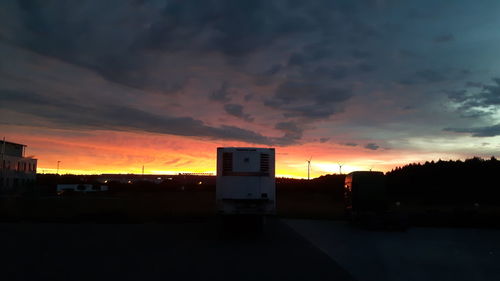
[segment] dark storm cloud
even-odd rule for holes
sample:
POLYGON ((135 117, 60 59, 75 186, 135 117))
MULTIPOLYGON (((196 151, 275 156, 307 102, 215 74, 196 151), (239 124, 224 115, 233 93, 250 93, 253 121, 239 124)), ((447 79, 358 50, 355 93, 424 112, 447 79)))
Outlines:
POLYGON ((248 114, 244 113, 244 109, 242 105, 238 104, 225 104, 224 106, 224 110, 229 114, 236 117, 246 121, 249 122, 253 122, 254 119, 252 118, 250 114, 248 114))
POLYGON ((424 81, 425 82, 433 83, 436 82, 440 82, 446 80, 446 77, 441 73, 437 71, 430 69, 424 69, 416 72, 416 77, 424 81))
POLYGON ((286 6, 281 6, 272 1, 258 0, 250 1, 172 1, 166 4, 159 18, 155 20, 144 36, 140 40, 143 47, 151 49, 176 50, 193 47, 206 50, 215 50, 231 56, 238 56, 247 54, 270 45, 275 40, 289 33, 310 30, 312 27, 309 19, 295 13, 286 6), (202 40, 197 41, 192 39, 200 38, 201 35, 205 35, 202 40))
POLYGON ((222 102, 226 102, 230 101, 229 85, 228 84, 225 80, 221 85, 219 89, 213 91, 209 96, 210 99, 214 101, 222 102))
POLYGON ((357 69, 363 72, 371 72, 375 70, 376 70, 377 67, 374 65, 366 63, 361 63, 357 65, 357 69))
MULTIPOLYGON (((497 26, 494 5, 487 9, 474 4, 463 4, 464 9, 450 9, 450 3, 428 5, 432 1, 407 4, 376 0, 351 1, 343 0, 296 1, 234 0, 208 1, 126 1, 118 0, 100 1, 88 0, 70 1, 19 1, 19 5, 0 3, 0 44, 16 49, 25 69, 17 71, 16 75, 31 83, 36 95, 26 92, 23 99, 8 98, 3 92, 1 108, 19 106, 19 111, 35 115, 55 123, 82 127, 141 130, 172 134, 248 141, 263 144, 296 144, 309 128, 315 128, 315 122, 323 122, 321 129, 335 135, 334 126, 355 127, 357 120, 371 120, 375 122, 409 122, 402 125, 409 138, 418 135, 419 120, 428 120, 426 115, 447 93, 441 92, 435 98, 427 95, 439 82, 458 83, 472 79, 482 80, 479 71, 495 57, 487 49, 498 49, 496 39, 487 37, 496 31, 489 26, 497 26), (45 62, 54 74, 64 70, 68 63, 79 67, 75 73, 92 71, 108 81, 100 84, 117 90, 107 94, 110 100, 114 94, 117 103, 106 106, 64 98, 58 93, 50 93, 51 89, 67 90, 62 79, 51 81, 39 75, 41 66, 26 61, 33 58, 45 62), (267 114, 250 116, 247 112, 269 112, 268 131, 280 130, 284 135, 280 138, 272 138, 244 129, 216 124, 210 126, 199 120, 212 120, 223 104, 226 113, 247 120, 254 117, 258 125, 267 114), (173 112, 180 112, 191 101, 214 101, 195 118, 160 115, 130 105, 136 100, 146 107, 152 96, 158 101, 169 100, 162 108, 168 109, 173 103, 179 105, 173 112), (325 121, 352 104, 349 99, 356 94, 355 110, 345 110, 345 118, 334 124, 325 121), (447 69, 470 69, 475 78, 459 76, 447 69), (403 112, 408 119, 390 109, 400 109, 409 104, 413 108, 403 112), (168 99, 158 98, 157 93, 173 94, 168 99), (135 91, 114 83, 143 90, 135 91), (480 14, 481 24, 474 25, 480 14), (121 99, 121 90, 128 100, 121 99), (466 40, 475 44, 462 44, 466 40)), ((465 92, 450 97, 466 117, 480 119, 483 112, 493 112, 498 104, 498 85, 470 85, 465 92)), ((20 88, 5 67, 0 72, 2 82, 13 83, 1 87, 20 88)), ((451 114, 442 110, 434 120, 448 120, 451 114)), ((402 132, 382 131, 389 138, 402 132)), ((22 67, 12 59, 13 70, 22 67)), ((436 122, 435 126, 440 130, 447 125, 436 122)), ((465 128, 465 122, 452 127, 465 128)), ((365 132, 359 129, 360 140, 365 132)), ((75 86, 75 94, 82 87, 75 86)), ((330 136, 321 131, 319 136, 330 136)), ((4 52, 2 59, 10 55, 4 52)), ((491 66, 490 73, 497 71, 491 66)))
POLYGON ((298 127, 296 123, 292 122, 279 122, 281 123, 277 123, 275 126, 276 129, 284 131, 292 134, 301 135, 303 131, 303 130, 298 127))
POLYGON ((279 71, 283 69, 283 66, 280 64, 275 64, 273 65, 263 74, 268 75, 274 75, 278 73, 279 71))
POLYGON ((477 88, 481 88, 485 85, 483 83, 477 82, 467 81, 465 85, 465 87, 469 87, 473 88, 473 87, 477 88))
POLYGON ((448 98, 453 102, 458 105, 458 110, 463 117, 479 117, 491 114, 499 110, 500 108, 500 78, 493 78, 494 84, 486 85, 479 83, 466 82, 466 89, 451 91, 448 92, 448 98), (479 88, 479 90, 474 90, 474 88, 479 88))
POLYGON ((468 128, 445 128, 444 131, 446 131, 458 133, 469 133, 474 137, 488 137, 499 136, 500 134, 500 124, 496 124, 496 125, 480 127, 468 128))
POLYGON ((289 57, 288 64, 288 65, 293 66, 300 66, 304 65, 308 61, 305 57, 304 55, 298 53, 294 53, 289 57))
POLYGON ((335 66, 329 67, 322 65, 321 65, 316 68, 313 71, 309 72, 306 70, 302 72, 302 75, 307 78, 315 79, 320 78, 326 79, 339 80, 347 77, 349 73, 349 69, 347 67, 343 66, 335 66))
MULTIPOLYGON (((78 10, 79 5, 85 6, 84 2, 73 5, 69 2, 60 3, 44 1, 19 1, 20 15, 26 31, 17 33, 10 41, 44 55, 57 58, 67 62, 85 67, 94 70, 110 81, 116 82, 135 88, 163 88, 165 81, 154 80, 149 77, 146 68, 152 60, 131 48, 132 37, 142 29, 133 22, 139 19, 130 13, 131 18, 127 19, 125 14, 119 15, 126 24, 120 28, 110 27, 116 24, 107 13, 111 11, 125 12, 125 5, 118 9, 113 9, 113 3, 104 2, 99 5, 86 5, 85 9, 78 10)), ((173 85, 167 84, 167 91, 175 90, 179 85, 176 80, 173 85)))
POLYGON ((282 138, 282 142, 292 142, 292 143, 300 139, 301 139, 303 133, 303 129, 299 127, 297 123, 293 122, 280 122, 275 125, 275 129, 279 130, 284 132, 284 136, 282 138))
POLYGON ((53 57, 94 70, 111 81, 142 89, 157 89, 169 91, 177 90, 182 83, 175 81, 170 81, 173 85, 167 84, 165 89, 165 81, 170 77, 152 78, 147 68, 156 63, 156 58, 147 51, 156 51, 164 53, 189 52, 199 53, 218 52, 240 59, 251 53, 269 46, 276 40, 290 34, 308 31, 322 26, 309 15, 304 15, 286 2, 282 5, 271 1, 253 1, 169 1, 163 4, 147 1, 114 2, 114 1, 97 2, 60 3, 44 1, 19 1, 19 14, 25 32, 14 32, 9 41, 44 55, 53 57))
POLYGON ((349 90, 325 86, 320 83, 293 81, 289 80, 280 84, 277 88, 273 97, 266 101, 266 105, 276 108, 281 109, 285 111, 284 115, 287 117, 302 117, 314 119, 322 119, 327 118, 340 111, 342 103, 350 98, 352 94, 349 90))
POLYGON ((15 108, 19 112, 39 117, 59 126, 66 126, 76 129, 103 129, 126 130, 136 130, 184 136, 194 136, 243 141, 253 143, 270 145, 274 143, 281 143, 292 144, 279 138, 272 139, 252 131, 232 126, 211 127, 206 125, 201 121, 188 117, 173 117, 155 114, 139 109, 111 104, 105 105, 100 104, 86 105, 73 100, 52 98, 35 93, 7 90, 0 90, 1 105, 0 109, 6 109, 15 108))
POLYGON ((403 58, 410 59, 420 58, 421 56, 419 55, 414 51, 406 49, 399 49, 401 50, 397 50, 396 53, 397 55, 403 58))
POLYGON ((365 145, 364 148, 371 150, 377 150, 381 147, 375 143, 369 143, 365 145))
POLYGON ((437 13, 431 9, 425 8, 427 9, 411 8, 408 12, 407 14, 409 18, 421 20, 424 20, 437 19, 437 13))
MULTIPOLYGON (((467 82, 463 90, 448 91, 448 97, 454 104, 458 105, 457 110, 461 117, 474 118, 489 117, 500 110, 500 78, 493 78, 493 84, 487 84, 472 82, 467 82)), ((460 133, 469 133, 475 137, 490 137, 500 135, 500 123, 491 125, 467 128, 468 127, 450 127, 443 129, 444 131, 460 133)))
POLYGON ((345 142, 347 143, 342 143, 342 145, 354 147, 358 145, 357 143, 349 142, 345 142))
MULTIPOLYGON (((13 30, 5 40, 41 54, 91 69, 110 81, 141 89, 159 90, 166 93, 180 92, 185 86, 189 73, 178 76, 170 74, 161 75, 151 66, 158 66, 158 54, 203 54, 218 52, 228 57, 228 61, 244 61, 248 55, 266 49, 279 39, 310 34, 318 34, 313 38, 306 40, 301 48, 290 56, 289 63, 293 65, 301 65, 330 57, 342 39, 368 40, 377 34, 376 28, 358 19, 364 11, 377 6, 377 2, 369 0, 352 3, 348 1, 324 1, 308 3, 300 3, 296 1, 267 1, 263 0, 239 1, 169 1, 164 3, 151 1, 112 1, 96 2, 80 1, 75 3, 42 1, 19 1, 18 12, 22 30, 13 30)), ((368 57, 370 52, 356 48, 351 54, 357 57, 368 57)), ((276 74, 281 68, 277 63, 269 67, 268 75, 276 74)), ((344 77, 343 72, 334 71, 331 76, 338 79, 344 77)), ((8 21, 5 26, 12 26, 8 21)))
POLYGON ((499 106, 500 104, 500 78, 492 78, 495 83, 494 85, 486 85, 483 87, 483 91, 480 92, 476 97, 479 103, 480 103, 484 106, 494 105, 495 106, 499 106))
POLYGON ((351 51, 351 55, 355 58, 360 59, 365 59, 370 57, 373 55, 369 52, 364 50, 357 49, 355 49, 351 51))
POLYGON ((331 57, 336 51, 333 44, 326 39, 322 39, 321 41, 309 44, 306 44, 302 49, 303 55, 304 53, 308 60, 313 61, 320 61, 327 58, 331 57))
POLYGON ((247 93, 244 97, 244 101, 248 102, 249 101, 253 99, 254 97, 254 95, 250 93, 248 95, 247 93))
POLYGON ((433 40, 436 43, 445 43, 453 41, 455 39, 453 34, 449 33, 445 34, 442 34, 434 37, 433 40))

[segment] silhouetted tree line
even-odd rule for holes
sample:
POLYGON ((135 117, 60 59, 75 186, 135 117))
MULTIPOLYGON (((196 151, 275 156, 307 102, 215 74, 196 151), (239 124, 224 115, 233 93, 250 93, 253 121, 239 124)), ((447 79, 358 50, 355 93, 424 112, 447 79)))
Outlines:
POLYGON ((331 175, 325 175, 309 180, 303 179, 281 178, 276 178, 276 183, 277 195, 288 193, 298 193, 302 192, 311 193, 316 193, 321 194, 325 196, 330 196, 333 200, 338 201, 343 201, 343 192, 345 177, 345 175, 333 174, 331 175))
MULTIPOLYGON (((389 196, 396 200, 409 201, 432 204, 438 203, 467 204, 481 203, 500 204, 500 161, 493 157, 486 159, 475 157, 464 161, 456 160, 419 163, 414 163, 396 168, 386 174, 388 192, 389 196)), ((110 189, 110 193, 125 191, 130 192, 150 192, 187 190, 215 190, 215 176, 175 176, 170 180, 165 180, 159 183, 137 180, 130 184, 111 181, 107 183, 110 189)), ((332 174, 323 176, 309 180, 285 178, 277 178, 276 182, 278 195, 290 192, 307 192, 320 193, 342 201, 345 175, 332 174)), ((55 185, 59 183, 97 183, 98 176, 90 175, 53 175, 37 175, 37 185, 48 193, 55 193, 55 185)))
POLYGON ((494 156, 487 160, 478 157, 474 157, 464 161, 458 160, 444 161, 440 160, 436 162, 415 163, 396 168, 387 174, 387 185, 389 194, 393 197, 404 200, 415 200, 425 203, 461 203, 465 204, 484 203, 492 203, 496 204, 500 203, 500 162, 494 156))

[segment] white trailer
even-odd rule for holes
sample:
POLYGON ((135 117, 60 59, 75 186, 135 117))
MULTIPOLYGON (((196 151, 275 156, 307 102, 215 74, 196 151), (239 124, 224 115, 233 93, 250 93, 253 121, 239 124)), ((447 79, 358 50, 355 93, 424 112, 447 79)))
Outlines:
POLYGON ((91 192, 95 192, 108 191, 108 186, 106 185, 92 184, 58 184, 56 188, 57 192, 58 195, 62 195, 66 192, 67 193, 68 191, 73 192, 80 192, 84 193, 91 192))
POLYGON ((275 148, 269 148, 223 147, 225 148, 217 148, 217 165, 216 194, 217 210, 219 214, 226 215, 271 215, 275 214, 276 206, 275 169, 275 148))

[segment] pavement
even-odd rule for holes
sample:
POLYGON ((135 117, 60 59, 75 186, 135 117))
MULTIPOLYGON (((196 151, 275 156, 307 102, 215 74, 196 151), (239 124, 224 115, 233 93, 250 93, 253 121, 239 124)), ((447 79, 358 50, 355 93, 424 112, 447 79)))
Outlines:
POLYGON ((452 281, 500 280, 500 229, 450 228, 409 228, 406 232, 371 231, 354 227, 345 222, 321 220, 283 220, 286 224, 330 257, 337 263, 344 268, 358 281, 387 280, 415 281, 420 280, 452 281))
POLYGON ((304 238, 279 219, 269 219, 266 224, 262 233, 243 230, 228 233, 222 230, 219 222, 213 219, 201 219, 197 220, 142 224, 58 223, 0 223, 0 239, 2 243, 0 259, 0 278, 5 281, 20 280, 212 280, 354 280, 351 275, 325 253, 304 238))

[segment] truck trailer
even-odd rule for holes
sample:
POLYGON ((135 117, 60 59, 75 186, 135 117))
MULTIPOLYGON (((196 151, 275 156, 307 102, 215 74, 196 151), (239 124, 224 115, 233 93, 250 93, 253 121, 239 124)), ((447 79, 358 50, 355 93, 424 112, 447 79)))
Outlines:
POLYGON ((276 211, 275 165, 275 148, 223 147, 219 147, 217 153, 216 203, 218 215, 255 215, 259 216, 274 215, 276 211))
POLYGON ((366 171, 356 171, 347 175, 345 179, 344 198, 347 218, 352 222, 373 229, 381 229, 404 230, 408 228, 408 218, 406 214, 400 211, 398 205, 391 207, 386 187, 385 177, 382 172, 366 171))
POLYGON ((366 213, 378 213, 386 211, 387 203, 387 195, 386 191, 385 178, 383 172, 367 171, 357 171, 349 174, 345 177, 344 198, 346 211, 348 215, 360 215, 366 213))

